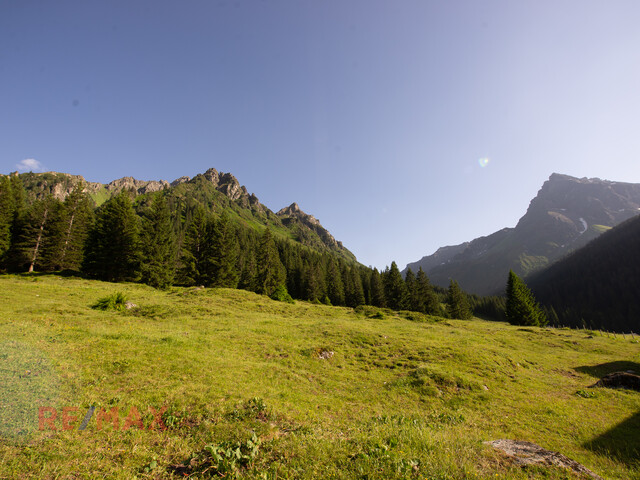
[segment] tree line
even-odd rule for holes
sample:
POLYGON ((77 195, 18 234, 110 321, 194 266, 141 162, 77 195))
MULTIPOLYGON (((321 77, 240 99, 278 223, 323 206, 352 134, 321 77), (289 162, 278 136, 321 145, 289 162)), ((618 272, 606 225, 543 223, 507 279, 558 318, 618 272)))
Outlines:
POLYGON ((19 175, 0 176, 0 269, 13 272, 40 272, 69 271, 80 272, 88 277, 113 282, 131 281, 142 282, 157 288, 166 288, 173 285, 239 288, 271 296, 284 290, 293 298, 339 306, 356 307, 366 305, 457 318, 471 318, 472 312, 466 295, 454 280, 447 291, 433 286, 422 268, 416 274, 409 269, 403 278, 395 262, 381 272, 330 253, 317 251, 276 234, 269 228, 252 226, 233 217, 234 212, 223 209, 215 214, 200 199, 190 195, 180 199, 170 195, 170 190, 135 197, 132 192, 123 191, 97 208, 80 184, 62 201, 50 196, 29 201, 19 175))

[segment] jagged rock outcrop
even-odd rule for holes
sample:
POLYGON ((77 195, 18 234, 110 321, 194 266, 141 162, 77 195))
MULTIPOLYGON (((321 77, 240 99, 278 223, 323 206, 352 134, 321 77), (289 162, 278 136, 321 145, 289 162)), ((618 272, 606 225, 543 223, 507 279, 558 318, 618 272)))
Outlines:
POLYGON ((487 236, 459 245, 441 248, 435 254, 424 257, 419 261, 407 265, 415 272, 421 266, 434 284, 446 287, 451 278, 456 279, 465 291, 484 295, 503 292, 509 269, 521 276, 526 276, 544 267, 564 255, 581 247, 607 230, 640 213, 640 184, 634 184, 602 180, 595 178, 578 178, 554 173, 543 185, 526 212, 514 228, 506 228, 487 236))
POLYGON ((163 180, 157 181, 144 181, 136 180, 135 178, 127 176, 116 180, 114 180, 105 186, 106 190, 116 194, 123 190, 130 190, 134 191, 138 194, 152 193, 163 189, 169 187, 169 183, 163 180))
POLYGON ((343 248, 342 243, 335 240, 335 239, 320 223, 313 215, 307 214, 300 209, 297 203, 294 202, 290 205, 279 210, 276 214, 286 226, 294 222, 298 222, 303 228, 306 228, 316 233, 325 244, 338 248, 343 248))

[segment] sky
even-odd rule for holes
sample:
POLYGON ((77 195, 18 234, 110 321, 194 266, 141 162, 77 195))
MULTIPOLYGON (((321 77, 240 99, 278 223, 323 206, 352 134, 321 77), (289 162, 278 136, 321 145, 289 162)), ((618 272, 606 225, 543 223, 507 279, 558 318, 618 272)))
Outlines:
POLYGON ((16 1, 0 1, 0 172, 53 171, 82 175, 88 180, 105 183, 127 175, 143 180, 172 180, 201 173, 212 167, 233 174, 273 212, 296 201, 303 211, 313 215, 364 264, 383 268, 395 260, 400 268, 446 245, 458 244, 515 225, 551 172, 640 184, 640 2, 616 0, 387 0, 204 0, 16 1))

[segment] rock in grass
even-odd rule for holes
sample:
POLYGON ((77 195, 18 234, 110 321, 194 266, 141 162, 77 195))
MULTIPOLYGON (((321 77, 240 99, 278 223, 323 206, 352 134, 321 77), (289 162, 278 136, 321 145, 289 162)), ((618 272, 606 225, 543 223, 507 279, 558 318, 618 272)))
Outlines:
POLYGON ((490 441, 485 443, 506 454, 516 464, 522 466, 530 465, 549 466, 555 466, 569 469, 577 473, 586 475, 594 479, 603 480, 602 478, 577 462, 557 452, 547 450, 533 443, 524 441, 517 441, 505 439, 490 441))
POLYGON ((606 375, 593 385, 593 387, 600 387, 617 388, 630 389, 640 391, 640 375, 639 375, 632 371, 628 371, 624 372, 614 372, 606 375))

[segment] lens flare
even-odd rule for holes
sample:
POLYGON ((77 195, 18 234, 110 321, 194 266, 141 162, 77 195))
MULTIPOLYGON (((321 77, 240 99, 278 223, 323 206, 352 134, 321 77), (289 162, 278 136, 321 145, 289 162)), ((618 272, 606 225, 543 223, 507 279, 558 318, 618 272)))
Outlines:
POLYGON ((482 166, 483 168, 487 166, 489 162, 489 158, 486 157, 478 159, 478 162, 481 168, 482 166))

